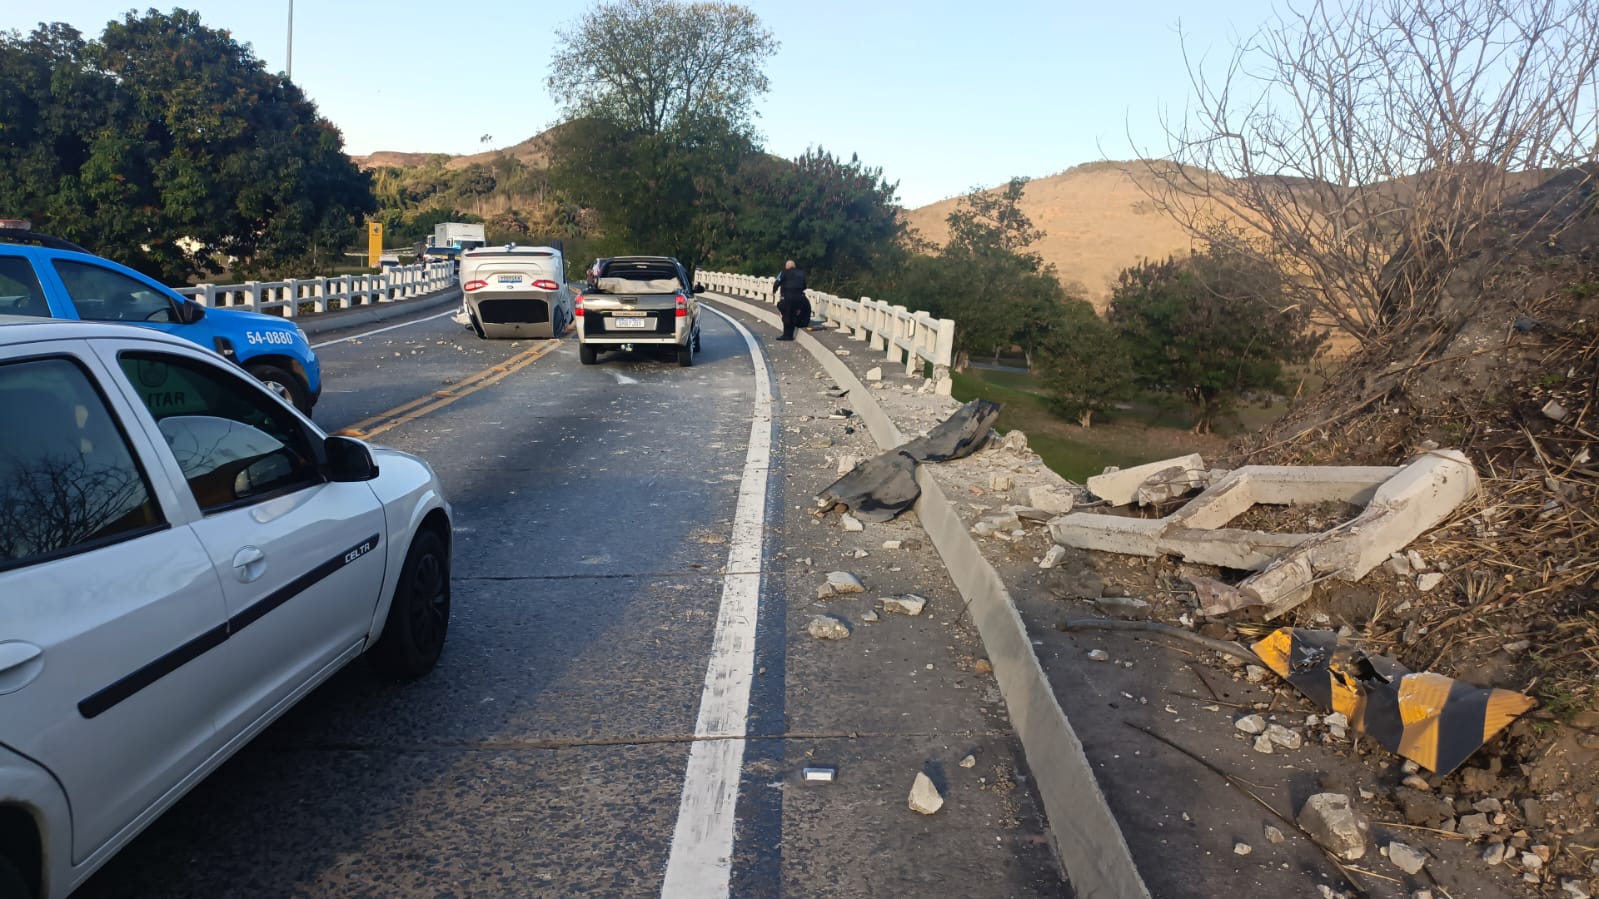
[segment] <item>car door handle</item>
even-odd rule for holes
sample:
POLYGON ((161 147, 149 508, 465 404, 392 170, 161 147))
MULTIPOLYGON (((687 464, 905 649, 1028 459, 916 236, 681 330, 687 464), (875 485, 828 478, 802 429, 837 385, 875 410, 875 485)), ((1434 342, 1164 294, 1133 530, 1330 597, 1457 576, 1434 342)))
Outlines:
POLYGON ((43 669, 42 649, 36 645, 20 641, 0 642, 0 695, 14 692, 34 680, 43 669))
POLYGON ((233 566, 236 578, 242 583, 251 583, 263 575, 266 569, 266 556, 262 550, 253 546, 247 546, 237 551, 233 559, 233 566))

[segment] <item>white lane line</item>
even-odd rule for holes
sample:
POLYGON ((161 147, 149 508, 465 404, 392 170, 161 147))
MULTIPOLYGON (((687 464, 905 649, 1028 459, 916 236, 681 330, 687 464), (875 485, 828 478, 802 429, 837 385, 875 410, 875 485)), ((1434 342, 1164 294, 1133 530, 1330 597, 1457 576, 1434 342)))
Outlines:
POLYGON ((312 349, 317 349, 390 331, 454 314, 458 309, 452 308, 444 312, 429 316, 337 339, 311 344, 312 349))
POLYGON ((741 324, 717 310, 702 306, 730 323, 742 335, 754 364, 755 400, 745 465, 737 500, 724 585, 695 731, 661 895, 665 899, 718 899, 729 895, 735 830, 735 812, 741 773, 754 662, 756 624, 762 581, 761 570, 773 409, 772 388, 762 351, 753 335, 741 324))

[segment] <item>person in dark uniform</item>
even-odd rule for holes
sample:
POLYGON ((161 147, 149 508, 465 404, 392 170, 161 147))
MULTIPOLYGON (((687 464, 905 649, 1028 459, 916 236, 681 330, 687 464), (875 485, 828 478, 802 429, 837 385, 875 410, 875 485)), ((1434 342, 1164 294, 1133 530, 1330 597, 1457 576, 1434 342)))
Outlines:
POLYGON ((783 324, 783 333, 777 340, 793 341, 795 327, 809 328, 812 311, 806 292, 806 276, 793 260, 788 260, 783 271, 774 282, 773 290, 780 295, 777 305, 783 324))

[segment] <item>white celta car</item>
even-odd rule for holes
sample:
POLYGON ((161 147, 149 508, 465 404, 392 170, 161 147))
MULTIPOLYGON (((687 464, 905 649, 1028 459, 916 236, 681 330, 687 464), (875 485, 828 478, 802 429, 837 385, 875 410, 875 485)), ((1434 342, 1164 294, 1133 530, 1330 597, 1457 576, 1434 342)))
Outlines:
POLYGON ((235 365, 187 341, 139 327, 0 317, 0 897, 64 897, 188 790, 331 674, 363 654, 388 677, 416 677, 432 669, 443 648, 450 608, 451 512, 433 470, 419 458, 325 433, 235 365))

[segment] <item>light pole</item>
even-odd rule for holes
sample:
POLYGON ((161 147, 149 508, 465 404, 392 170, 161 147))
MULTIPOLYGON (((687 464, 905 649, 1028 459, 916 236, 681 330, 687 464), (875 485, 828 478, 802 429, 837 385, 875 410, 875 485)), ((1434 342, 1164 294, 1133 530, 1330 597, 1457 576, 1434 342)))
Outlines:
POLYGON ((288 20, 287 43, 286 66, 286 79, 292 82, 292 55, 293 33, 293 17, 294 5, 293 0, 288 0, 288 20))

